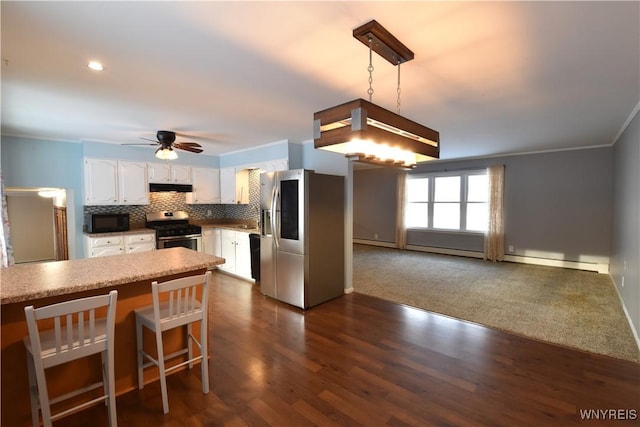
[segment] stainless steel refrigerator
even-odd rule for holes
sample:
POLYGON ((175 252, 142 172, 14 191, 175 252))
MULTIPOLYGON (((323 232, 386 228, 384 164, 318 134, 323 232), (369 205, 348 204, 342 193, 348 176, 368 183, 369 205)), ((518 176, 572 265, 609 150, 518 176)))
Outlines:
POLYGON ((306 309, 344 294, 344 178, 339 176, 319 174, 309 170, 290 170, 261 174, 260 286, 263 294, 292 305, 306 309))

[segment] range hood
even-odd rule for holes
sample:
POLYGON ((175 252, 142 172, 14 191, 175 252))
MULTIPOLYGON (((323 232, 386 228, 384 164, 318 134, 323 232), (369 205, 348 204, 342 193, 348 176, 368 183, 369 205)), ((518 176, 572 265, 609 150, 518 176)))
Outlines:
POLYGON ((158 183, 149 183, 149 192, 181 192, 183 193, 192 192, 192 185, 188 184, 180 184, 158 183))

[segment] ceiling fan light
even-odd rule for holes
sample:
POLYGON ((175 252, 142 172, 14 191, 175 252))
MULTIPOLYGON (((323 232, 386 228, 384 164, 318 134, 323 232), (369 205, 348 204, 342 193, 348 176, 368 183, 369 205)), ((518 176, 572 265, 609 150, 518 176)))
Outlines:
POLYGON ((178 158, 177 154, 174 150, 170 148, 165 148, 163 147, 156 150, 155 157, 162 160, 174 160, 178 158))

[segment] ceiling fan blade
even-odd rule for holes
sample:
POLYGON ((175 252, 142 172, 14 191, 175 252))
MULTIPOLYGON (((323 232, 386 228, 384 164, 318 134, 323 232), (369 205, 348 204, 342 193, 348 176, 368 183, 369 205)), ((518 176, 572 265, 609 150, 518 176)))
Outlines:
POLYGON ((154 142, 157 144, 161 143, 158 140, 154 139, 147 138, 143 137, 139 138, 141 139, 154 142))
POLYGON ((143 143, 125 143, 119 145, 128 146, 154 146, 158 144, 157 142, 153 144, 143 143))
POLYGON ((173 146, 176 148, 187 151, 195 153, 200 153, 204 151, 202 149, 189 146, 185 146, 180 143, 175 143, 173 146))
POLYGON ((197 147, 201 147, 201 145, 197 143, 193 142, 180 142, 176 144, 179 144, 183 146, 197 147))

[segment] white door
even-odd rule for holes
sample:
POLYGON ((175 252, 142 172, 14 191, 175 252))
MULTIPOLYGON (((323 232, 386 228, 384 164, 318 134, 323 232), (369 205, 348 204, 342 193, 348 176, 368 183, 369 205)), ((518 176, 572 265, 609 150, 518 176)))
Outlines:
POLYGON ((187 203, 208 204, 220 203, 220 177, 218 169, 204 168, 192 168, 193 186, 193 191, 190 197, 187 198, 187 203))
POLYGON ((220 191, 221 203, 226 204, 236 204, 236 191, 235 168, 224 168, 220 169, 220 191))
POLYGON ((118 203, 119 199, 118 192, 117 165, 117 161, 104 159, 85 159, 84 164, 84 195, 85 205, 113 205, 118 203))
POLYGON ((114 246, 110 247, 105 247, 95 248, 91 250, 90 257, 99 257, 115 255, 119 255, 124 253, 123 246, 114 246))
POLYGON ((171 171, 171 165, 167 163, 147 163, 148 179, 149 183, 167 183, 171 182, 172 178, 171 171))
POLYGON ((125 246, 125 252, 128 253, 136 253, 147 252, 152 251, 156 249, 156 247, 155 243, 144 243, 142 244, 130 244, 125 246))
POLYGON ((191 167, 182 165, 171 165, 171 181, 176 184, 191 184, 191 167))
POLYGON ((250 246, 249 233, 243 232, 236 232, 236 274, 246 278, 251 278, 251 255, 250 246))
POLYGON ((149 198, 147 172, 147 167, 146 163, 118 161, 119 187, 120 204, 133 205, 145 205, 149 204, 149 198))
POLYGON ((236 232, 231 230, 221 229, 221 255, 226 261, 224 264, 220 265, 220 269, 231 272, 235 272, 236 268, 236 232))
POLYGON ((222 257, 221 240, 221 229, 207 229, 203 231, 203 240, 204 252, 210 255, 222 257))

